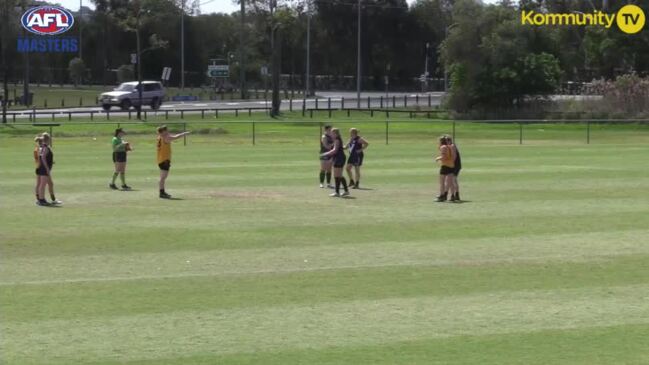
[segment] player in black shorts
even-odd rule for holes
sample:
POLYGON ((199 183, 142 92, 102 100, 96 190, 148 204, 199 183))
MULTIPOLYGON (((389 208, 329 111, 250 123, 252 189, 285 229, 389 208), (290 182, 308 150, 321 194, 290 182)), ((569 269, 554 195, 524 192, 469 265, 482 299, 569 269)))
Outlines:
POLYGON ((123 140, 123 138, 126 133, 122 128, 117 128, 115 131, 111 144, 112 144, 112 158, 115 168, 111 183, 109 185, 110 189, 117 190, 118 188, 115 184, 115 180, 119 174, 122 185, 120 187, 124 190, 132 190, 125 182, 125 172, 127 160, 127 152, 132 150, 129 143, 123 140))
POLYGON ((322 155, 328 152, 333 148, 333 144, 334 140, 331 136, 331 125, 324 125, 324 133, 321 137, 320 144, 320 172, 319 174, 320 188, 324 188, 325 178, 326 177, 327 188, 331 188, 332 164, 332 159, 330 156, 324 157, 322 155))
POLYGON ((349 158, 347 162, 346 170, 350 180, 349 185, 354 189, 358 189, 360 182, 360 169, 363 163, 364 155, 363 151, 367 148, 369 144, 366 140, 359 136, 357 128, 350 128, 350 140, 346 147, 349 151, 349 158), (356 178, 354 179, 352 172, 352 168, 354 166, 356 178))
POLYGON ((459 187, 458 178, 460 172, 462 168, 460 152, 457 146, 453 141, 452 137, 447 135, 446 138, 450 146, 455 157, 454 164, 454 168, 451 181, 452 189, 454 192, 450 200, 453 201, 460 201, 459 187))
POLYGON ((51 185, 50 191, 52 196, 53 204, 61 203, 54 198, 53 189, 53 182, 51 178, 51 172, 54 162, 54 155, 49 146, 51 140, 49 134, 43 133, 40 138, 38 150, 38 163, 35 172, 38 178, 37 193, 37 200, 36 204, 40 206, 48 206, 51 204, 45 200, 45 189, 47 185, 51 185))
POLYGON ((333 149, 328 152, 321 154, 321 157, 333 157, 333 169, 336 192, 329 195, 333 197, 348 196, 349 194, 347 183, 343 175, 343 169, 345 165, 346 159, 344 151, 344 147, 340 133, 340 132, 337 128, 330 129, 334 140, 333 149), (340 189, 341 183, 344 189, 344 193, 340 194, 340 189))

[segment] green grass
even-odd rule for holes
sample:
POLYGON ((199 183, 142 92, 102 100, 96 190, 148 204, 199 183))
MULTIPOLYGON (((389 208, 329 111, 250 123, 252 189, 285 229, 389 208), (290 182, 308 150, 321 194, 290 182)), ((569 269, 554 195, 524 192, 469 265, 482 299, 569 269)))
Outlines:
POLYGON ((465 169, 461 176, 464 204, 433 203, 437 177, 432 158, 435 136, 451 130, 449 122, 396 122, 390 125, 390 145, 384 145, 384 120, 364 117, 334 119, 343 129, 357 125, 370 142, 362 184, 369 190, 352 191, 354 199, 333 199, 317 186, 317 125, 301 123, 298 115, 288 115, 284 121, 272 123, 262 118, 231 117, 204 124, 196 118, 189 119, 189 129, 210 129, 189 137, 187 147, 176 141, 168 190, 181 200, 165 201, 157 199, 153 127, 157 120, 143 125, 127 125, 135 151, 130 154, 127 177, 135 192, 113 192, 106 187, 112 169, 109 151, 110 130, 116 126, 66 124, 56 129, 54 180, 63 208, 38 208, 33 205, 32 135, 39 129, 23 125, 0 128, 1 203, 0 216, 0 360, 1 364, 205 364, 602 364, 649 364, 649 252, 647 147, 649 132, 643 125, 593 126, 591 144, 586 146, 584 125, 526 125, 524 145, 518 145, 518 125, 456 124, 465 169), (257 146, 251 146, 249 122, 257 119, 257 146))

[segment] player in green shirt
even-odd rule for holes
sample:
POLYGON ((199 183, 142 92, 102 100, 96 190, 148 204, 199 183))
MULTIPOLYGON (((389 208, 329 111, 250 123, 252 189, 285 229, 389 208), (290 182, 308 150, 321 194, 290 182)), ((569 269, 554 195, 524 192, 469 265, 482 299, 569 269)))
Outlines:
POLYGON ((130 144, 123 140, 124 135, 126 134, 122 128, 117 128, 112 141, 112 148, 113 152, 112 156, 115 167, 115 171, 113 175, 112 180, 108 187, 114 190, 118 190, 118 188, 115 184, 115 181, 118 175, 120 176, 122 190, 130 190, 131 188, 125 183, 125 173, 127 158, 127 152, 131 150, 130 144))

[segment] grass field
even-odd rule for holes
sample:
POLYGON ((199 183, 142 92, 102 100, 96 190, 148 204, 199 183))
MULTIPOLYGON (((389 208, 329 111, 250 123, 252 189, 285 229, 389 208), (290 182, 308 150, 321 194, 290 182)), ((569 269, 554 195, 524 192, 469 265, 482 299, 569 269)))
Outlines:
MULTIPOLYGON (((129 157, 127 180, 135 192, 110 191, 106 186, 112 171, 109 149, 110 125, 64 126, 56 130, 54 175, 58 198, 66 203, 61 209, 34 206, 32 147, 33 127, 0 128, 0 206, 0 364, 176 364, 494 364, 649 364, 649 153, 649 128, 641 126, 597 126, 590 146, 584 143, 583 126, 526 126, 526 144, 519 147, 517 125, 460 125, 456 131, 463 158, 462 204, 434 203, 437 176, 432 158, 435 136, 450 131, 448 124, 403 123, 391 126, 390 146, 383 143, 383 125, 361 120, 354 122, 370 141, 362 183, 366 189, 352 192, 353 199, 328 198, 329 191, 317 188, 317 127, 309 124, 291 125, 277 123, 258 126, 257 146, 250 145, 248 125, 214 124, 188 139, 187 147, 176 141, 168 189, 178 200, 159 200, 156 195, 157 172, 152 125, 128 126, 135 149, 129 157)), ((339 125, 347 129, 353 121, 340 120, 339 125)))

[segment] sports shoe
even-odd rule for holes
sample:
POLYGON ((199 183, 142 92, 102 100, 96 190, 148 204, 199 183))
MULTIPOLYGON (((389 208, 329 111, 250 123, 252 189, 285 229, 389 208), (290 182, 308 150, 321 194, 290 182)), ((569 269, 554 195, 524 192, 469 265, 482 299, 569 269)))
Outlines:
POLYGON ((456 202, 457 200, 456 196, 455 195, 454 193, 449 200, 451 202, 456 202))
POLYGON ((355 183, 353 179, 350 179, 349 184, 349 186, 353 186, 351 187, 355 186, 355 183))
POLYGON ((325 187, 324 184, 320 183, 322 184, 319 184, 320 189, 321 188, 324 188, 325 187))
POLYGON ((126 185, 123 185, 121 186, 122 190, 131 190, 131 187, 126 185))
POLYGON ((109 187, 114 190, 118 190, 118 187, 114 184, 109 184, 109 187))
POLYGON ((331 197, 340 197, 340 194, 335 192, 328 195, 331 197))
POLYGON ((50 203, 48 202, 44 199, 40 200, 37 200, 36 203, 37 206, 50 206, 50 203))
POLYGON ((345 197, 350 195, 349 191, 345 191, 340 195, 343 197, 345 197))
POLYGON ((53 205, 62 205, 63 203, 63 202, 57 199, 53 200, 52 200, 50 204, 53 205))
POLYGON ((334 189, 335 187, 333 185, 329 184, 328 183, 326 187, 330 189, 334 189))
POLYGON ((167 192, 163 192, 161 193, 160 193, 159 197, 163 199, 170 199, 171 197, 172 196, 166 193, 167 192))
POLYGON ((447 200, 447 194, 443 194, 436 197, 436 202, 443 202, 447 200))
POLYGON ((455 199, 456 201, 460 201, 461 200, 460 197, 459 192, 455 194, 455 199))

